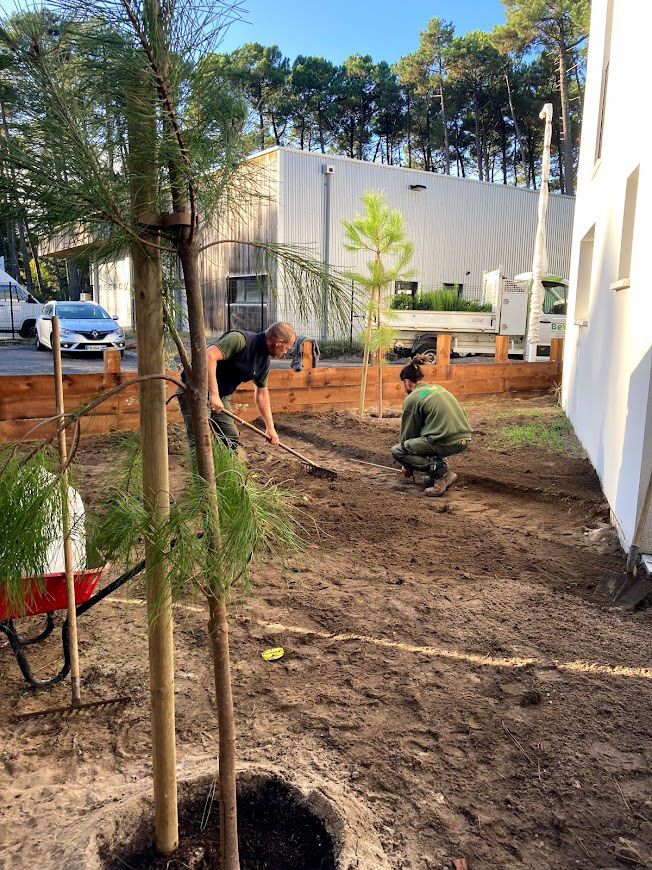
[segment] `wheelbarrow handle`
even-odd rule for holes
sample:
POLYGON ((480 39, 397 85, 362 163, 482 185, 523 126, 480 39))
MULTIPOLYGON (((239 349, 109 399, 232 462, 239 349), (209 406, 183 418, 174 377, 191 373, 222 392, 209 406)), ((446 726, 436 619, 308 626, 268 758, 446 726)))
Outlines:
MULTIPOLYGON (((225 414, 239 424, 249 429, 269 442, 268 436, 262 430, 225 408, 219 412, 225 414)), ((318 465, 304 455, 279 441, 278 446, 294 456, 306 464, 314 468, 319 469, 318 465)))

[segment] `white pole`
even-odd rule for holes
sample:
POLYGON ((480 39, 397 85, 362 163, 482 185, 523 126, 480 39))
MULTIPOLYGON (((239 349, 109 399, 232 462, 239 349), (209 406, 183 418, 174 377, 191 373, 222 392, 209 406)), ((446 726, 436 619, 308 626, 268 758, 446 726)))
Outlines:
POLYGON ((546 103, 539 117, 545 120, 544 141, 542 162, 541 183, 538 207, 538 221, 533 258, 529 316, 527 336, 527 361, 532 362, 537 360, 536 352, 539 341, 540 325, 545 291, 542 282, 543 276, 547 270, 546 225, 546 218, 549 194, 549 183, 552 125, 553 107, 551 103, 546 103))

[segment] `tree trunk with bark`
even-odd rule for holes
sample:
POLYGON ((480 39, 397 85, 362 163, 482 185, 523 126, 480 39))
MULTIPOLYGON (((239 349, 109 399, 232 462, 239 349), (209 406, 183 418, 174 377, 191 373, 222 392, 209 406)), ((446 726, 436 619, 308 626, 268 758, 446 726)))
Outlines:
POLYGON ((566 55, 566 47, 562 41, 559 45, 558 63, 559 69, 560 99, 561 101, 562 121, 563 158, 566 192, 571 196, 575 194, 574 181, 573 150, 573 144, 568 93, 568 79, 566 55))
POLYGON ((473 96, 474 110, 475 132, 476 152, 478 172, 478 177, 480 181, 484 180, 483 175, 483 152, 480 132, 479 113, 477 92, 475 90, 473 96))
POLYGON ((526 151, 524 143, 519 127, 513 102, 509 76, 506 72, 505 79, 507 88, 508 100, 512 121, 514 125, 515 134, 519 149, 526 182, 528 177, 526 151))

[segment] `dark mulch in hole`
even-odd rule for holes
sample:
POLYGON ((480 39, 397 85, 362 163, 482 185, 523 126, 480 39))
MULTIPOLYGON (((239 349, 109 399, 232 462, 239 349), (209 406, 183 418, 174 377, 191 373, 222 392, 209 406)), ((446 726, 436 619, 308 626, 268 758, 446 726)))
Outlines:
MULTIPOLYGON (((332 839, 319 818, 307 807, 298 800, 292 788, 278 779, 268 778, 238 789, 238 809, 239 843, 241 870, 335 870, 335 859, 332 839)), ((175 870, 180 867, 195 870, 212 870, 219 867, 219 806, 217 793, 212 801, 209 796, 210 783, 205 782, 180 791, 179 812, 180 847, 172 856, 160 857, 153 851, 151 819, 144 820, 131 841, 125 845, 105 844, 101 851, 101 859, 106 870, 175 870)))

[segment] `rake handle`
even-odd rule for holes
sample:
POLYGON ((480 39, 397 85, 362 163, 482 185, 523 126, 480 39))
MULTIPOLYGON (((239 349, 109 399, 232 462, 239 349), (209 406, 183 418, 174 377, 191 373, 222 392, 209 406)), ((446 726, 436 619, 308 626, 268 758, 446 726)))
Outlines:
MULTIPOLYGON (((268 437, 263 431, 247 421, 241 418, 224 407, 221 413, 225 414, 239 424, 249 429, 268 441, 268 437)), ((319 466, 311 460, 297 451, 279 441, 278 446, 302 461, 304 463, 314 468, 319 468, 319 466)))

